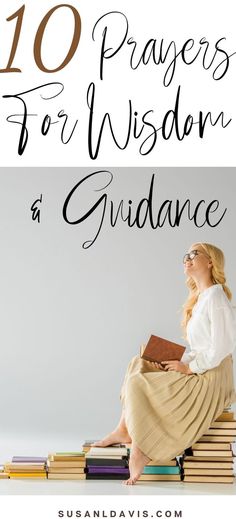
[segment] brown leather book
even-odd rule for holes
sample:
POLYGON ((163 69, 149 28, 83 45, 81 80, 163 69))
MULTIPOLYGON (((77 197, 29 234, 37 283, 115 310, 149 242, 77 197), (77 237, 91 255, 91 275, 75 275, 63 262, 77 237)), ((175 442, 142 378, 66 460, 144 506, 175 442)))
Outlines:
POLYGON ((141 358, 146 360, 153 361, 161 363, 162 361, 175 360, 181 360, 182 357, 185 350, 184 346, 177 344, 166 339, 153 335, 151 335, 149 340, 145 348, 140 353, 141 358))

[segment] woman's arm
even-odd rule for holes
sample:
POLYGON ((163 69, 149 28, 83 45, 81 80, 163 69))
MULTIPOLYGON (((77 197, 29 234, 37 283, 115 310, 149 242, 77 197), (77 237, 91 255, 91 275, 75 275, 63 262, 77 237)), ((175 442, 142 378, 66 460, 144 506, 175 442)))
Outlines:
POLYGON ((213 299, 209 301, 210 334, 211 338, 208 348, 198 352, 196 352, 195 358, 189 362, 189 368, 194 373, 203 373, 208 370, 218 366, 222 360, 234 350, 235 346, 236 335, 235 318, 233 310, 230 306, 226 305, 218 306, 219 302, 213 299))
POLYGON ((186 349, 183 355, 182 354, 181 362, 183 362, 189 364, 190 361, 194 359, 196 354, 195 351, 188 351, 187 353, 186 349))
POLYGON ((189 364, 186 364, 187 369, 186 374, 189 374, 187 375, 192 374, 193 374, 193 370, 192 372, 189 366, 189 364))

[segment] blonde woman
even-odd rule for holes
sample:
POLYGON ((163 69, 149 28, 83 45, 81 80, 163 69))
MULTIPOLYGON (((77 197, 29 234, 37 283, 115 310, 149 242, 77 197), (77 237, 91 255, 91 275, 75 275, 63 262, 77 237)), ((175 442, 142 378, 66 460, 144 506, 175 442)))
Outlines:
POLYGON ((128 367, 120 395, 123 406, 120 422, 114 431, 94 445, 104 447, 115 443, 132 442, 130 461, 130 477, 124 484, 135 484, 142 472, 144 467, 151 459, 160 462, 170 460, 180 454, 198 440, 208 429, 211 423, 222 413, 224 408, 236 401, 236 393, 234 388, 233 365, 232 353, 236 345, 236 326, 235 313, 231 303, 231 293, 226 284, 224 269, 224 255, 220 249, 208 243, 194 243, 184 256, 183 260, 189 294, 188 298, 183 307, 183 317, 182 326, 190 348, 189 353, 185 352, 180 362, 176 360, 165 362, 165 369, 159 364, 146 361, 137 356, 132 359, 128 367))

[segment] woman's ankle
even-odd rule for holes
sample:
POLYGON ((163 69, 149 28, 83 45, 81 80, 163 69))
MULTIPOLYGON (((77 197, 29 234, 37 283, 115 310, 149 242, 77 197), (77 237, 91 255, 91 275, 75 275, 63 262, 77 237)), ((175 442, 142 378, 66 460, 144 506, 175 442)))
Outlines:
POLYGON ((116 429, 115 430, 120 433, 123 434, 128 435, 128 431, 126 426, 122 425, 118 425, 116 429))

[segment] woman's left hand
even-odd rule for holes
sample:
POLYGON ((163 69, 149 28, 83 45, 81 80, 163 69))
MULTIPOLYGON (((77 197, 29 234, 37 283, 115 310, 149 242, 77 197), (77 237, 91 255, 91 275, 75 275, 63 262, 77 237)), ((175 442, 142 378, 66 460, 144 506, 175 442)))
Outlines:
POLYGON ((170 360, 168 361, 162 361, 161 365, 165 365, 164 368, 164 370, 169 371, 177 371, 181 373, 188 374, 192 374, 192 372, 189 367, 189 365, 184 363, 180 361, 174 360, 170 360))

